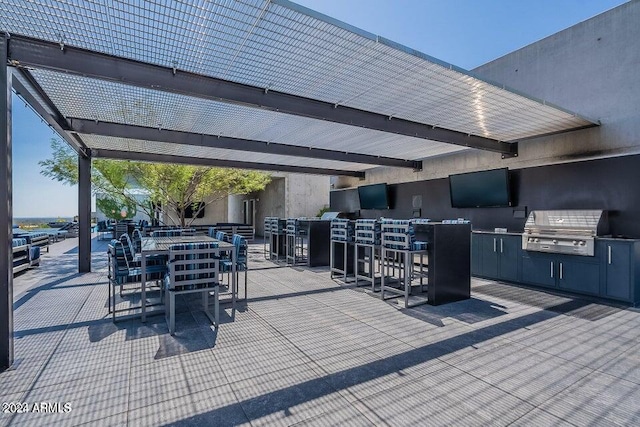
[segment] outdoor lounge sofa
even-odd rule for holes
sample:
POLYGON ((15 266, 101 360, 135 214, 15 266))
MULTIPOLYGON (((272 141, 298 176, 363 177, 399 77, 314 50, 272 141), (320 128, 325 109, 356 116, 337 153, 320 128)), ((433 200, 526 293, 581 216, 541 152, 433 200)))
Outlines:
POLYGON ((31 247, 40 247, 42 251, 46 246, 47 252, 49 252, 50 236, 48 233, 42 232, 18 232, 14 228, 13 238, 24 238, 31 247))
POLYGON ((12 238, 13 258, 13 275, 28 268, 31 266, 30 261, 30 247, 25 238, 12 238))

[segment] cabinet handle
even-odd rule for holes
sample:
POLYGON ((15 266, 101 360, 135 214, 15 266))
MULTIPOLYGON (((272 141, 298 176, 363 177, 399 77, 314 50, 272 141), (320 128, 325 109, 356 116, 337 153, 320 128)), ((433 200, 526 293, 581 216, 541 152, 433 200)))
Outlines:
POLYGON ((612 249, 610 245, 608 245, 608 264, 611 265, 612 261, 612 249))
POLYGON ((554 276, 554 263, 552 260, 550 263, 550 268, 551 278, 555 277, 554 276))
POLYGON ((499 252, 503 253, 503 240, 501 237, 500 242, 500 247, 501 251, 499 252))
POLYGON ((494 238, 493 241, 493 248, 494 252, 497 252, 496 247, 496 238, 494 238))
POLYGON ((559 264, 559 278, 562 279, 563 279, 563 264, 561 261, 559 264))

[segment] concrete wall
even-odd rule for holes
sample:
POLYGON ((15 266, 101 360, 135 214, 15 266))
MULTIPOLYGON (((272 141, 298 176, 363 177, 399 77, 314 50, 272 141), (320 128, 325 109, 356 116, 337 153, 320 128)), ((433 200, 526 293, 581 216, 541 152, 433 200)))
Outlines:
POLYGON ((244 223, 243 206, 243 202, 247 196, 244 195, 230 195, 228 199, 228 203, 227 207, 228 211, 227 218, 227 222, 234 223, 244 223))
POLYGON ((286 185, 286 204, 285 213, 287 218, 308 217, 315 217, 322 208, 329 205, 330 176, 309 175, 289 174, 285 179, 286 185))
POLYGON ((281 218, 304 217, 314 217, 324 207, 329 205, 330 178, 326 176, 307 175, 283 173, 273 174, 273 181, 261 192, 244 197, 256 199, 256 234, 262 236, 264 231, 264 218, 268 216, 276 216, 281 218))
POLYGON ((367 172, 365 181, 347 178, 338 179, 334 188, 355 187, 359 185, 382 182, 397 183, 446 177, 450 174, 504 167, 512 169, 640 153, 640 1, 634 0, 477 68, 473 72, 484 78, 501 83, 540 99, 553 103, 601 122, 600 127, 521 142, 517 158, 503 160, 499 154, 471 150, 426 160, 421 172, 388 168, 378 168, 367 172))
POLYGON ((262 236, 264 232, 264 218, 268 216, 286 217, 285 210, 286 179, 283 177, 278 177, 274 176, 272 182, 262 191, 256 194, 256 234, 262 236))

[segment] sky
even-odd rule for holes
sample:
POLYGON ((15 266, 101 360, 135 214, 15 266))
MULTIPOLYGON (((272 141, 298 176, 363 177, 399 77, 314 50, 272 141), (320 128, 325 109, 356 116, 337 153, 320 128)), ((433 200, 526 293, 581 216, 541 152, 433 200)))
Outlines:
MULTIPOLYGON (((299 4, 372 33, 394 41, 439 59, 469 70, 544 38, 621 4, 624 0, 416 0, 297 0, 299 4)), ((63 185, 41 175, 38 161, 51 157, 50 140, 57 134, 14 94, 13 101, 13 203, 14 217, 69 217, 77 214, 77 188, 63 185)))

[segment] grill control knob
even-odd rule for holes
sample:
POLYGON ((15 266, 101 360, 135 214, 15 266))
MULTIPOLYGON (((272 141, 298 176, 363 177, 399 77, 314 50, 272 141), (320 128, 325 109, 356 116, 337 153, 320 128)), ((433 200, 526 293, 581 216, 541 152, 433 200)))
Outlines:
POLYGON ((557 240, 555 238, 552 242, 553 244, 557 244, 557 240))
POLYGON ((535 237, 534 242, 538 243, 540 241, 538 240, 540 239, 536 238, 535 237))
POLYGON ((573 241, 573 245, 578 245, 578 242, 577 241, 573 241))
POLYGON ((581 246, 585 246, 586 243, 584 241, 580 241, 579 244, 581 246))

